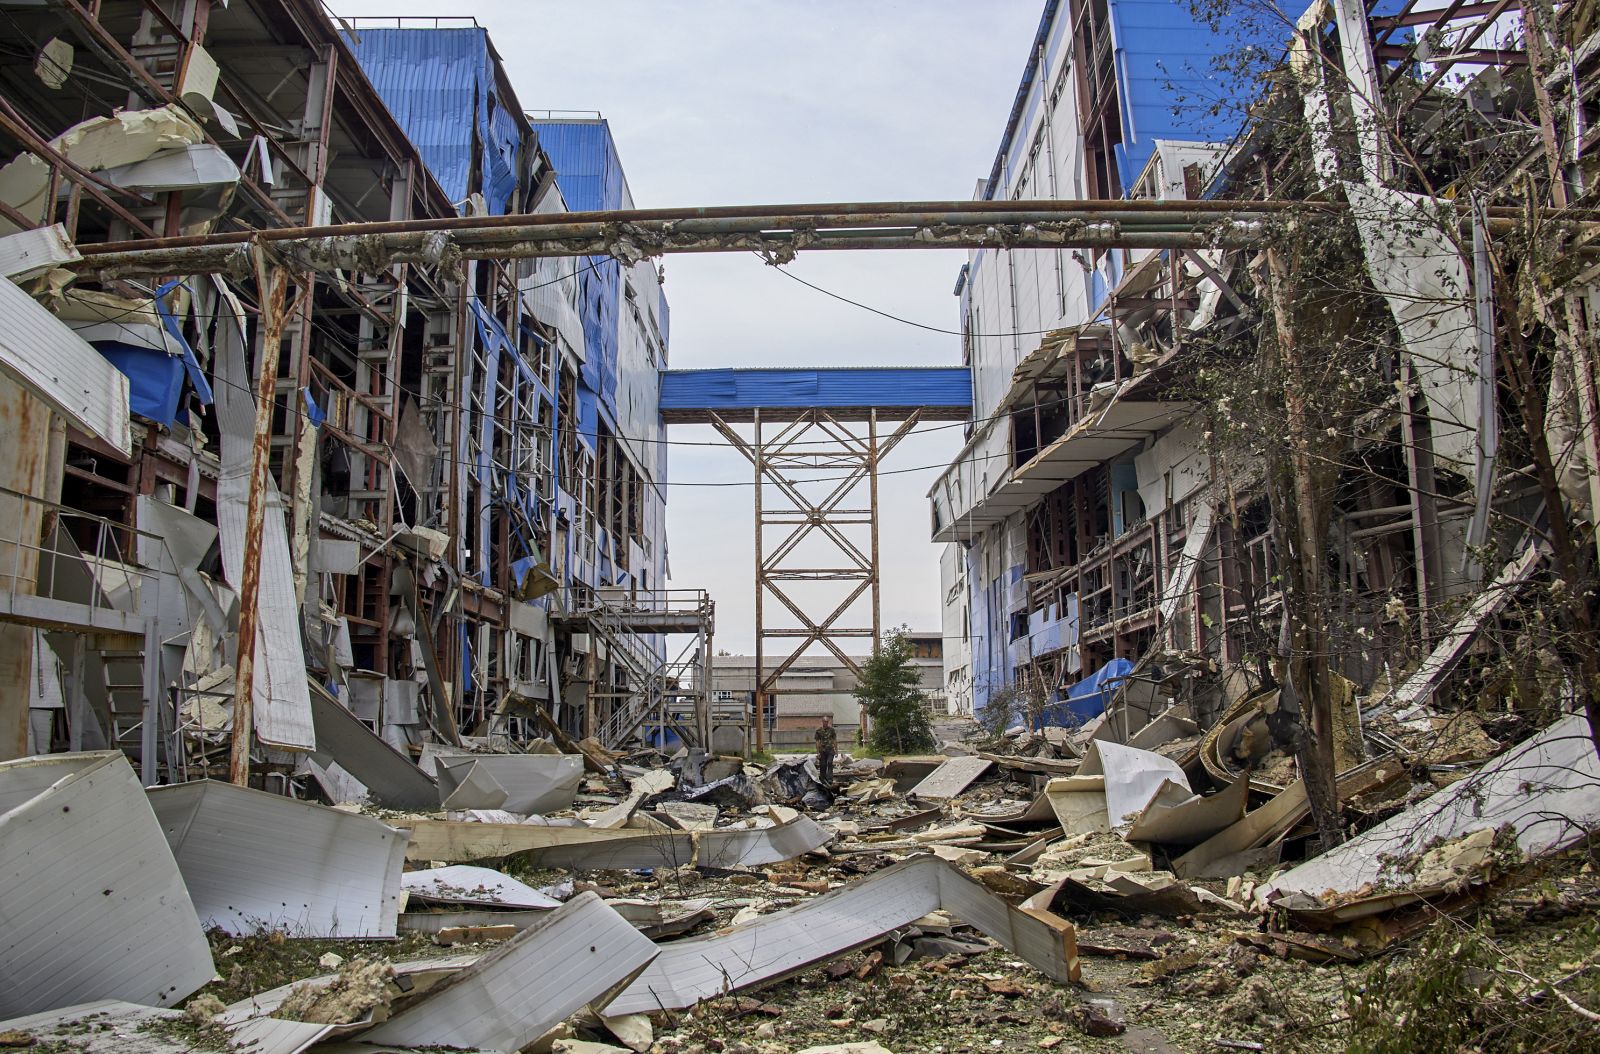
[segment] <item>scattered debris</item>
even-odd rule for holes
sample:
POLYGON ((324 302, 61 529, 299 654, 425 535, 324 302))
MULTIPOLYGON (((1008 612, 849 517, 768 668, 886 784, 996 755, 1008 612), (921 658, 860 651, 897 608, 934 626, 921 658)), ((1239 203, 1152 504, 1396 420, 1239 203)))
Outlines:
POLYGON ((7 934, 0 953, 0 1016, 35 1014, 99 998, 160 1007, 173 1006, 201 988, 215 973, 210 951, 178 865, 135 773, 121 752, 50 755, 0 763, 0 910, 7 934))

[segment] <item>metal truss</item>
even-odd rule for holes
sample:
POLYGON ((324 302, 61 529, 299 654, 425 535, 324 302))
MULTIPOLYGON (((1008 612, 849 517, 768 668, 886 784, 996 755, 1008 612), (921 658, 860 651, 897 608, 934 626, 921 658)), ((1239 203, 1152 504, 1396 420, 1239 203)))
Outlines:
MULTIPOLYGON (((859 675, 859 665, 841 644, 846 640, 863 638, 875 645, 881 634, 878 510, 878 468, 881 461, 916 425, 922 413, 914 410, 886 435, 879 436, 879 411, 854 412, 815 408, 799 410, 753 410, 751 438, 747 439, 716 413, 709 415, 712 426, 752 463, 755 475, 755 638, 756 684, 753 702, 756 750, 763 748, 766 706, 779 681, 814 644, 826 649, 847 669, 859 675), (768 597, 798 622, 798 627, 770 625, 768 597), (870 597, 870 625, 857 625, 847 617, 864 595, 870 597), (823 597, 794 590, 795 583, 836 583, 823 597)), ((783 694, 832 694, 834 687, 807 689, 783 688, 783 694)))

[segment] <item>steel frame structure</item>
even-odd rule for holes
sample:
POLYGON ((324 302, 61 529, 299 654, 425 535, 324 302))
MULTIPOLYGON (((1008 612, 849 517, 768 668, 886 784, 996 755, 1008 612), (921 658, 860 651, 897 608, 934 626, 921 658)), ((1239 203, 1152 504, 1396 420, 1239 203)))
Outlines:
MULTIPOLYGON (((812 645, 821 645, 858 677, 860 664, 841 646, 844 640, 867 638, 875 649, 881 634, 878 475, 880 462, 921 421, 921 410, 912 410, 887 434, 879 435, 886 416, 876 409, 853 413, 822 408, 751 411, 752 437, 746 440, 721 414, 710 413, 710 424, 753 465, 755 484, 755 690, 751 705, 756 751, 763 749, 767 704, 782 677, 812 645), (796 593, 792 583, 836 582, 839 588, 822 600, 796 593), (768 595, 800 624, 796 627, 770 625, 766 602, 768 595), (840 624, 865 594, 870 598, 869 625, 840 624), (768 669, 768 641, 777 642, 779 661, 768 669), (805 542, 821 539, 824 551, 807 550, 805 542), (842 473, 817 478, 814 473, 842 473), (858 504, 864 487, 866 503, 858 504)), ((832 688, 784 689, 783 694, 832 694, 832 688)), ((868 726, 863 713, 860 725, 864 735, 868 726)))

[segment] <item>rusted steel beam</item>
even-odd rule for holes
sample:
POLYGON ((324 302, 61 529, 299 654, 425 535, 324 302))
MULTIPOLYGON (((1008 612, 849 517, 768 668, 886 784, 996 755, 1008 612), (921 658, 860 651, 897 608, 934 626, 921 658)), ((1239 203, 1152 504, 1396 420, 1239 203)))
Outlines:
POLYGON ((285 322, 290 310, 286 297, 291 277, 284 267, 264 263, 264 255, 258 251, 259 269, 258 288, 263 291, 263 329, 256 398, 256 408, 240 587, 240 600, 229 780, 239 786, 248 786, 253 725, 253 687, 258 628, 261 561, 268 486, 275 486, 270 477, 269 466, 278 365, 285 322))
MULTIPOLYGON (((242 243, 258 237, 268 241, 293 240, 322 237, 438 231, 456 232, 494 228, 665 222, 686 225, 698 221, 760 221, 769 225, 789 226, 784 220, 808 221, 818 226, 862 226, 915 216, 946 217, 962 214, 979 214, 998 223, 1078 217, 1093 220, 1136 220, 1203 216, 1228 217, 1240 214, 1269 214, 1300 210, 1339 212, 1344 207, 1339 203, 1272 200, 1212 200, 1034 199, 998 201, 922 201, 755 205, 448 217, 277 229, 254 232, 226 232, 162 240, 167 247, 242 243)), ((106 243, 110 252, 141 246, 127 243, 106 243)))
MULTIPOLYGON (((1026 224, 971 223, 819 230, 744 230, 685 232, 668 225, 571 225, 557 237, 551 231, 525 230, 509 237, 503 232, 420 233, 275 241, 274 248, 295 270, 318 273, 352 269, 371 271, 402 263, 436 265, 457 260, 609 255, 630 262, 667 254, 752 251, 771 255, 781 264, 803 249, 1050 248, 1235 248, 1260 244, 1266 236, 1265 224, 1254 222, 1213 221, 1190 229, 1168 224, 1155 229, 1107 223, 1044 221, 1026 224)), ((109 251, 104 247, 82 246, 86 259, 73 268, 83 275, 103 278, 208 273, 249 274, 250 254, 241 243, 176 248, 152 241, 130 251, 109 251)))

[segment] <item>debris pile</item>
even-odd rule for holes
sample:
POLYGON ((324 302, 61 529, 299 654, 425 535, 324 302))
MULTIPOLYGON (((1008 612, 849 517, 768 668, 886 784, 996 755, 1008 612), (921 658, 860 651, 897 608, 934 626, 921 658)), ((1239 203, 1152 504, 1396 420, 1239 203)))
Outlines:
POLYGON ((1533 860, 1547 859, 1600 824, 1600 769, 1582 717, 1568 715, 1503 751, 1479 716, 1418 710, 1397 723, 1380 708, 1341 760, 1339 792, 1355 837, 1321 853, 1293 761, 1247 743, 1264 698, 1259 693, 1231 703, 1204 732, 1181 703, 1150 713, 1118 705, 1083 727, 1022 729, 976 748, 954 742, 930 758, 838 759, 828 783, 812 757, 782 757, 765 766, 730 757, 437 751, 438 808, 400 813, 371 804, 324 806, 209 781, 141 790, 121 753, 67 754, 0 764, 7 898, 52 893, 95 906, 96 915, 10 911, 18 938, 6 953, 5 1031, 46 1042, 85 1027, 137 1049, 168 1050, 186 1028, 293 1052, 353 1036, 394 1049, 447 1045, 513 1052, 543 1039, 545 1049, 690 1050, 715 1018, 763 1050, 835 1034, 821 1049, 886 1049, 879 1042, 941 1034, 892 993, 946 1000, 949 1021, 1025 1025, 1012 1001, 1038 1000, 1051 1038, 1120 1036, 1157 1001, 1220 1000, 1210 1039, 1250 1050, 1260 1033, 1304 1010, 1264 970, 1359 963, 1447 911, 1483 900, 1533 860), (344 940, 316 960, 323 971, 225 1005, 207 982, 217 967, 202 928, 224 941, 267 932, 273 942, 344 940), (156 957, 128 971, 79 945, 132 938, 140 938, 156 957), (74 812, 106 825, 104 842, 65 837, 32 844, 74 812), (91 860, 116 841, 127 877, 91 860), (833 999, 814 1020, 790 1014, 815 994, 833 999), (404 955, 365 941, 407 936, 404 955))

